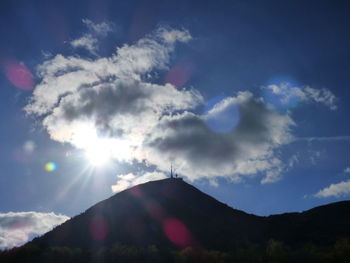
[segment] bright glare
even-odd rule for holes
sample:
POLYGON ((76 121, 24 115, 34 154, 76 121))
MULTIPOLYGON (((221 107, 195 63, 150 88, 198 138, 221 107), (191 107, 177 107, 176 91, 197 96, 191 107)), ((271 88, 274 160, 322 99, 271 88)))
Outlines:
POLYGON ((90 144, 86 150, 85 151, 85 155, 90 164, 94 166, 100 166, 106 164, 112 157, 111 152, 102 145, 97 141, 96 140, 96 144, 90 144))
POLYGON ((73 143, 79 148, 83 149, 85 152, 85 156, 86 158, 92 166, 100 166, 104 165, 114 158, 116 159, 123 160, 129 159, 131 156, 131 148, 128 141, 109 138, 100 138, 96 132, 96 128, 91 125, 79 125, 75 131, 73 138, 73 143))

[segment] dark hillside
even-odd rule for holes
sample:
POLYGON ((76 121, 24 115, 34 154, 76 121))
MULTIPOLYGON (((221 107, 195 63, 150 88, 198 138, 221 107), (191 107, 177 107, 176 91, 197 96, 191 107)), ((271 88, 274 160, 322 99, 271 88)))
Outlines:
POLYGON ((180 179, 165 179, 136 186, 115 195, 108 199, 98 203, 83 213, 73 218, 42 237, 36 239, 32 242, 39 245, 81 247, 108 246, 116 243, 141 246, 156 245, 160 247, 184 247, 188 246, 210 248, 229 249, 237 244, 249 241, 260 241, 262 237, 262 229, 264 229, 264 219, 257 216, 248 214, 241 211, 233 209, 198 190, 180 179))

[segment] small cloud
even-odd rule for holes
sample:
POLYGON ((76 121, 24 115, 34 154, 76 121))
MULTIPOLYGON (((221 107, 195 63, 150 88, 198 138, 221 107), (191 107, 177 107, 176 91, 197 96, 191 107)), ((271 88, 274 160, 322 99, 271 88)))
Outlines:
POLYGON ((136 175, 132 173, 130 173, 123 175, 118 175, 117 178, 117 182, 113 185, 111 187, 112 191, 115 193, 122 191, 131 187, 135 185, 141 184, 150 181, 158 180, 166 178, 165 174, 161 172, 153 171, 155 172, 150 172, 140 175, 136 175))
POLYGON ((299 157, 299 155, 297 154, 295 154, 291 156, 288 161, 288 166, 289 168, 293 168, 295 165, 296 164, 300 162, 299 157))
POLYGON ((209 185, 216 188, 220 185, 219 184, 217 180, 217 179, 214 178, 209 180, 209 185))
POLYGON ((50 213, 28 212, 10 212, 6 213, 0 213, 0 248, 10 248, 15 246, 19 246, 27 242, 35 236, 43 234, 69 219, 69 217, 60 214, 50 213))
POLYGON ((350 173, 350 167, 347 167, 344 171, 344 173, 350 173))
POLYGON ((346 196, 350 194, 350 180, 346 181, 344 181, 339 183, 333 184, 321 190, 313 196, 320 198, 335 197, 337 197, 346 196))
POLYGON ((96 54, 96 52, 98 48, 98 40, 91 35, 90 34, 86 34, 80 38, 74 40, 70 43, 72 47, 76 48, 80 47, 84 48, 94 54, 96 54))
POLYGON ((262 89, 269 92, 266 99, 271 103, 284 108, 288 108, 293 107, 300 102, 314 102, 322 104, 333 110, 337 109, 336 101, 337 99, 333 93, 329 90, 325 88, 319 89, 312 88, 308 86, 295 87, 288 83, 282 83, 277 85, 275 84, 264 87, 262 89))
POLYGON ((103 37, 107 36, 108 33, 113 31, 113 25, 114 24, 105 22, 99 23, 93 23, 91 20, 87 19, 83 19, 82 21, 88 28, 91 32, 101 36, 103 37))
POLYGON ((284 167, 281 165, 281 161, 279 159, 275 159, 276 165, 275 163, 274 169, 271 169, 266 172, 266 176, 261 180, 261 184, 274 183, 280 180, 281 178, 281 174, 283 170, 284 167))
POLYGON ((309 156, 310 162, 314 165, 316 165, 317 161, 320 159, 322 154, 321 151, 311 151, 309 152, 309 156))
POLYGON ((182 29, 184 30, 169 30, 163 27, 160 27, 157 32, 157 35, 166 42, 166 43, 171 44, 175 43, 176 41, 187 42, 191 40, 192 38, 192 37, 188 30, 182 29))
POLYGON ((75 48, 84 48, 92 54, 97 56, 98 46, 98 39, 102 37, 107 37, 108 33, 113 31, 111 23, 103 22, 98 24, 94 23, 90 20, 86 19, 81 20, 87 27, 89 31, 90 32, 83 35, 83 36, 70 42, 70 45, 75 48))

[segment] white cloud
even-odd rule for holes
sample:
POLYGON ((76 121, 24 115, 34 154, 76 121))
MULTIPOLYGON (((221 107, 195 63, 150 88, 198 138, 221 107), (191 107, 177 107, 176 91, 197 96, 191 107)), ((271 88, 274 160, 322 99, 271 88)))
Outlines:
MULTIPOLYGON (((241 92, 235 97, 226 98, 227 100, 238 105, 240 113, 240 122, 234 130, 225 134, 218 133, 210 129, 202 118, 194 113, 186 112, 175 115, 163 117, 145 140, 145 159, 164 171, 170 162, 174 164, 178 172, 193 180, 205 177, 209 178, 223 176, 238 182, 242 176, 254 175, 258 173, 266 173, 266 178, 262 179, 262 183, 277 181, 283 165, 281 161, 273 154, 275 149, 291 141, 292 137, 290 130, 294 123, 288 114, 282 115, 267 107, 262 100, 254 98, 250 92, 241 92)), ((219 108, 214 106, 216 115, 219 108)))
POLYGON ((321 190, 313 196, 321 198, 332 197, 336 197, 345 196, 350 194, 350 181, 343 181, 343 182, 332 184, 329 186, 321 190))
POLYGON ((347 167, 344 171, 344 173, 350 173, 350 167, 347 167))
POLYGON ((98 39, 102 37, 107 37, 108 33, 113 31, 112 28, 112 24, 110 23, 105 22, 99 23, 94 23, 91 21, 87 19, 83 19, 82 21, 87 27, 89 31, 89 33, 87 33, 83 34, 80 38, 72 40, 70 43, 71 46, 75 48, 84 48, 92 54, 97 56, 98 46, 98 39))
MULTIPOLYGON (((157 170, 167 171, 170 161, 176 166, 178 173, 190 179, 225 177, 237 182, 248 176, 262 176, 261 183, 268 183, 278 181, 285 166, 276 154, 276 150, 293 139, 291 130, 295 124, 289 113, 279 113, 259 98, 248 92, 240 92, 219 102, 202 116, 192 111, 204 101, 199 91, 194 89, 177 89, 171 84, 152 83, 152 78, 146 78, 150 73, 167 70, 176 42, 188 42, 192 38, 188 30, 179 30, 167 28, 159 28, 149 35, 141 39, 132 45, 127 45, 117 48, 116 53, 109 57, 92 59, 86 59, 78 57, 58 55, 38 66, 38 72, 41 82, 36 86, 29 104, 25 108, 27 113, 39 118, 53 140, 70 143, 79 148, 86 148, 94 137, 110 140, 110 145, 115 145, 113 157, 123 161, 136 161, 155 166, 157 170), (217 120, 230 124, 219 131, 212 124, 218 124, 217 120)), ((130 180, 121 177, 120 182, 114 185, 114 192, 130 185, 130 180)))
POLYGON ((10 212, 6 213, 0 213, 0 248, 8 248, 21 245, 28 241, 35 236, 43 234, 50 230, 54 227, 64 222, 70 218, 66 216, 59 214, 52 213, 26 212, 10 212))
POLYGON ((98 40, 95 38, 90 34, 86 34, 79 38, 72 41, 70 42, 71 46, 75 48, 80 47, 84 48, 91 52, 92 54, 96 54, 96 52, 98 48, 98 40))
POLYGON ((170 30, 162 27, 160 28, 159 28, 157 32, 158 36, 162 38, 166 43, 173 43, 177 41, 186 42, 190 41, 192 38, 190 34, 186 29, 178 30, 170 30))
POLYGON ((115 184, 111 186, 111 188, 114 193, 122 191, 135 185, 145 183, 149 181, 158 180, 166 178, 166 176, 163 172, 159 172, 155 171, 154 172, 150 172, 140 175, 136 175, 131 173, 123 175, 119 175, 117 176, 117 180, 115 184))
POLYGON ((295 87, 288 83, 282 83, 278 85, 273 84, 262 88, 269 91, 274 95, 278 96, 278 100, 282 105, 286 105, 300 101, 305 102, 315 102, 323 104, 328 107, 332 110, 337 110, 336 102, 336 98, 334 94, 329 90, 324 88, 318 89, 312 88, 308 86, 295 87))
MULTIPOLYGON (((118 134, 125 139, 130 141, 132 145, 138 145, 142 134, 146 133, 163 114, 167 112, 192 108, 202 101, 201 95, 195 90, 179 90, 170 84, 160 85, 145 82, 142 77, 153 69, 165 69, 169 63, 170 55, 174 48, 175 41, 171 43, 161 40, 165 30, 160 30, 151 35, 140 40, 135 44, 130 46, 126 45, 118 49, 116 53, 108 58, 101 58, 94 60, 89 60, 73 57, 66 57, 59 55, 47 61, 38 67, 38 74, 42 79, 41 83, 36 86, 31 102, 25 108, 27 113, 37 116, 45 115, 42 122, 47 129, 52 139, 63 142, 73 142, 74 136, 80 126, 91 124, 104 133, 118 134)), ((183 41, 182 35, 178 41, 183 41)))

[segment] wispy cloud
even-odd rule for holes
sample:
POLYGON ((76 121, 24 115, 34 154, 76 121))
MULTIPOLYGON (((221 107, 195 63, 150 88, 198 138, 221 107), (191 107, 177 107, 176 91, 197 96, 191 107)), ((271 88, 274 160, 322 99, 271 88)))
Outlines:
POLYGON ((294 86, 289 83, 283 83, 270 85, 262 88, 271 92, 271 94, 275 96, 275 100, 282 105, 286 105, 285 106, 298 103, 299 102, 314 102, 322 104, 326 106, 332 110, 336 110, 337 108, 336 102, 337 100, 336 96, 329 90, 325 88, 317 89, 313 88, 309 86, 299 86, 301 87, 294 86))
POLYGON ((350 195, 350 180, 346 181, 343 181, 339 183, 332 184, 316 193, 314 196, 319 198, 336 197, 346 196, 350 195))
POLYGON ((106 36, 109 33, 113 31, 113 24, 109 22, 95 23, 88 19, 83 19, 82 21, 88 28, 92 33, 102 36, 106 36))
POLYGON ((294 137, 293 141, 306 141, 310 142, 315 141, 325 142, 340 141, 348 141, 350 140, 350 136, 345 135, 343 136, 338 136, 320 137, 294 137))
POLYGON ((97 43, 98 45, 98 40, 91 35, 89 34, 87 34, 70 42, 71 46, 76 47, 74 48, 80 47, 84 48, 91 52, 91 53, 96 54, 96 52, 98 48, 97 43))
POLYGON ((0 213, 0 248, 8 248, 21 245, 28 241, 35 236, 43 234, 51 229, 56 226, 64 222, 70 218, 60 214, 50 213, 28 212, 10 212, 8 213, 0 213))
POLYGON ((98 46, 98 39, 102 37, 104 37, 108 35, 108 33, 113 31, 111 23, 104 22, 100 23, 94 23, 90 20, 86 19, 82 19, 83 23, 88 27, 89 32, 84 34, 80 37, 71 41, 70 45, 75 48, 84 48, 92 54, 97 56, 98 46))

